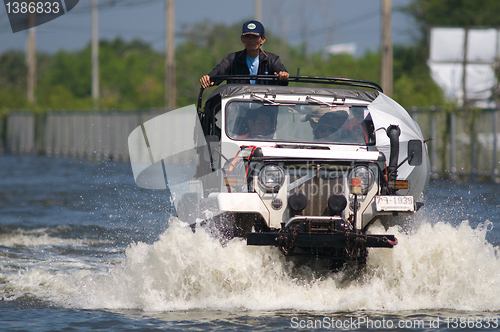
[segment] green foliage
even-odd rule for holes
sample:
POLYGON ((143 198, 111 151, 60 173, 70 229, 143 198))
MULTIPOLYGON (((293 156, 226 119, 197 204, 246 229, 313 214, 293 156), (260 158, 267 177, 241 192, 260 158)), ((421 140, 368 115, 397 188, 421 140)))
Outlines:
MULTIPOLYGON (((127 43, 120 39, 116 39, 112 41, 100 41, 99 52, 100 97, 99 104, 101 108, 140 108, 155 107, 162 104, 163 99, 163 69, 164 63, 163 56, 154 51, 150 46, 141 41, 135 40, 127 43)), ((91 109, 93 105, 91 98, 91 49, 89 44, 85 49, 77 52, 60 51, 52 57, 47 70, 43 72, 38 85, 39 104, 49 108, 91 109)))
POLYGON ((26 81, 27 69, 25 63, 25 56, 23 52, 15 51, 16 52, 11 51, 5 53, 0 56, 0 86, 5 87, 17 88, 21 89, 25 87, 27 80, 26 81))
POLYGON ((413 0, 409 5, 401 10, 415 18, 421 31, 423 40, 427 39, 427 31, 429 26, 455 26, 459 27, 470 26, 474 26, 495 27, 500 25, 500 1, 496 0, 413 0))
POLYGON ((192 26, 185 27, 181 33, 184 42, 176 48, 176 60, 177 104, 182 106, 195 103, 200 89, 199 79, 204 75, 210 72, 228 53, 243 49, 243 45, 240 39, 241 29, 241 24, 236 24, 229 27, 221 24, 199 23, 192 26))
POLYGON ((100 42, 100 69, 101 91, 102 97, 100 102, 103 108, 144 108, 161 106, 163 102, 164 57, 156 52, 147 44, 138 40, 126 43, 120 39, 116 39, 111 42, 100 42))
POLYGON ((407 6, 406 11, 413 16, 420 22, 430 25, 453 26, 496 26, 500 24, 500 17, 498 14, 500 11, 500 2, 497 0, 415 0, 407 6))
POLYGON ((421 44, 416 44, 418 45, 405 47, 399 46, 394 47, 394 59, 393 63, 394 83, 393 82, 394 89, 393 98, 402 104, 401 105, 408 108, 413 106, 420 107, 426 107, 436 105, 443 105, 445 98, 443 92, 430 76, 428 67, 426 63, 426 59, 427 55, 426 48, 421 46, 421 44))
MULTIPOLYGON (((138 40, 127 42, 120 39, 109 41, 101 41, 99 49, 100 93, 99 108, 104 109, 134 109, 158 107, 164 107, 164 95, 165 55, 152 49, 150 45, 138 40)), ((243 49, 243 45, 240 39, 241 23, 229 26, 206 22, 183 28, 180 34, 181 41, 176 48, 176 67, 177 105, 181 106, 196 103, 200 87, 199 80, 201 76, 211 71, 228 53, 243 49)), ((62 50, 52 55, 37 54, 37 103, 30 106, 40 110, 55 109, 70 109, 89 110, 94 108, 91 96, 91 47, 89 45, 80 51, 70 52, 62 50)), ((309 76, 325 76, 350 78, 378 82, 380 75, 380 52, 369 52, 358 58, 348 55, 329 56, 320 52, 307 54, 303 45, 291 46, 268 31, 266 43, 263 48, 268 52, 278 54, 291 75, 295 75, 300 67, 300 75, 309 76)), ((394 98, 405 107, 438 105, 443 102, 441 90, 433 83, 427 67, 425 49, 419 46, 395 47, 394 58, 394 98)), ((29 107, 25 97, 27 69, 24 60, 24 54, 20 52, 11 52, 0 55, 0 110, 29 107)))
POLYGON ((4 87, 0 89, 0 113, 1 113, 11 108, 20 109, 27 108, 28 104, 26 96, 26 93, 24 89, 18 89, 10 87, 4 87))
POLYGON ((27 69, 25 63, 25 55, 21 52, 6 52, 0 56, 0 112, 12 107, 13 108, 23 108, 27 106, 26 92, 27 80, 27 69))

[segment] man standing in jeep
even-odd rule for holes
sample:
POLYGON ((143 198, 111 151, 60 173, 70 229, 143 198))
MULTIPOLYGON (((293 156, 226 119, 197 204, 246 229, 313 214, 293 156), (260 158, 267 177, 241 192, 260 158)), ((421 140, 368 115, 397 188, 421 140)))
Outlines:
MULTIPOLYGON (((228 54, 208 75, 204 75, 200 80, 201 86, 207 88, 212 85, 221 83, 221 81, 215 82, 211 82, 211 77, 222 75, 278 75, 278 85, 288 85, 288 80, 289 74, 277 55, 268 52, 264 52, 261 47, 266 40, 264 26, 259 21, 251 20, 243 24, 242 30, 241 41, 246 46, 244 50, 228 54)), ((253 80, 229 80, 228 83, 247 83, 254 84, 258 83, 263 84, 263 82, 256 82, 253 80)))

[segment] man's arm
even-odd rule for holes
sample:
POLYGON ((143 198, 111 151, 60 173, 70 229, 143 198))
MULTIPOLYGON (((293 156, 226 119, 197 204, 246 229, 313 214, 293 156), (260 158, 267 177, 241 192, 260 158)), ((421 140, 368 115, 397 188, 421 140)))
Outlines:
POLYGON ((282 63, 278 55, 273 54, 272 61, 270 62, 271 66, 271 71, 276 75, 278 75, 278 79, 280 81, 276 83, 279 85, 283 85, 284 86, 288 85, 288 81, 289 75, 286 68, 282 63))

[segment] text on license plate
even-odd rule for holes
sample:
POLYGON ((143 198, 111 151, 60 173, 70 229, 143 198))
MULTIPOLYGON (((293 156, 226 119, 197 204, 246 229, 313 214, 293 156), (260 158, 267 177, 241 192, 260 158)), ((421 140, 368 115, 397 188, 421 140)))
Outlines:
POLYGON ((376 208, 377 211, 414 211, 414 203, 413 196, 375 196, 376 208))

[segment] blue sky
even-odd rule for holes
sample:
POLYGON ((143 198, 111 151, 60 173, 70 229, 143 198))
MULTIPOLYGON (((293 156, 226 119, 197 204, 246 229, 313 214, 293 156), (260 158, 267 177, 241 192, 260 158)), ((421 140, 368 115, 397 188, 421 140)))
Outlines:
MULTIPOLYGON (((306 38, 309 50, 316 51, 332 44, 355 43, 357 47, 356 55, 362 55, 368 50, 377 50, 380 44, 381 18, 381 0, 261 0, 263 16, 262 20, 267 30, 284 37, 292 44, 298 44, 306 38)), ((126 40, 139 38, 151 44, 155 49, 163 51, 165 43, 165 0, 99 0, 100 5, 105 7, 99 10, 99 39, 113 39, 119 36, 126 40)), ((53 53, 60 49, 71 50, 81 49, 90 42, 91 34, 91 15, 89 9, 90 0, 82 0, 72 11, 61 17, 36 28, 37 38, 36 46, 38 51, 53 53)), ((175 17, 176 32, 180 31, 182 26, 202 22, 214 22, 231 24, 254 18, 254 0, 176 0, 175 5, 175 17)), ((393 0, 393 10, 392 33, 394 43, 405 44, 412 42, 417 34, 414 23, 409 17, 397 11, 397 7, 406 5, 412 0, 393 0)), ((13 49, 25 50, 27 31, 12 33, 7 16, 5 6, 0 5, 0 53, 13 49)))

